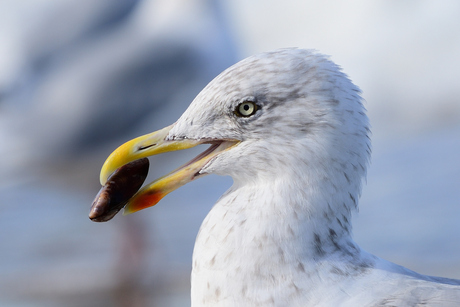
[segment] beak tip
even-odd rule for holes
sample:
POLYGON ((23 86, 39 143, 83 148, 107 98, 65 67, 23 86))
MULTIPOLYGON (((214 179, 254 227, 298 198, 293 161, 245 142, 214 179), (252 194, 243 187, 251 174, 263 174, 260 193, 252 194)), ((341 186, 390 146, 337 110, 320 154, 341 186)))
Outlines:
POLYGON ((133 213, 132 211, 125 207, 123 210, 123 211, 122 215, 125 216, 130 214, 133 213))

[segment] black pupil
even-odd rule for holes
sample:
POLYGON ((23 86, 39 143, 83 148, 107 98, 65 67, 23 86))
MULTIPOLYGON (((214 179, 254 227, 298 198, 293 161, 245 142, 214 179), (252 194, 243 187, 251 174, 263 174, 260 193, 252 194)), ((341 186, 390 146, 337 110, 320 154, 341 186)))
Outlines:
POLYGON ((247 104, 243 106, 244 110, 247 111, 250 109, 250 106, 247 104))

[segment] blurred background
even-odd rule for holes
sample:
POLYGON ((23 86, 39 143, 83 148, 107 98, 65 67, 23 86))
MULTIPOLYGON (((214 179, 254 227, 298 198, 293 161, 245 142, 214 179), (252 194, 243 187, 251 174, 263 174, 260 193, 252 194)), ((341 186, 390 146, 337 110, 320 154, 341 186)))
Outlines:
MULTIPOLYGON (((260 0, 1 0, 0 5, 0 306, 189 306, 191 258, 195 237, 202 220, 217 199, 231 184, 231 178, 209 176, 189 184, 169 195, 155 207, 129 216, 117 216, 109 223, 92 223, 87 216, 93 199, 100 187, 98 180, 100 167, 112 150, 133 137, 156 130, 174 122, 203 87, 225 68, 251 54, 283 47, 298 47, 316 49, 331 56, 363 91, 373 129, 373 157, 354 227, 356 241, 366 250, 424 274, 460 278, 460 43, 460 2, 453 0, 430 1, 362 0, 348 1, 260 0)), ((191 158, 203 148, 151 158, 149 181, 165 174, 191 158)))

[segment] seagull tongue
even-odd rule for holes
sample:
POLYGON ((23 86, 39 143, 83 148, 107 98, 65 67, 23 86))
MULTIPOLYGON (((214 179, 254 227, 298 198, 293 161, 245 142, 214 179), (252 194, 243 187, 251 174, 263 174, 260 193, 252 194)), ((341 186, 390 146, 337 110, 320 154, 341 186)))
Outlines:
POLYGON ((149 160, 146 158, 142 158, 129 163, 115 170, 109 178, 104 186, 99 191, 94 200, 88 217, 93 221, 98 222, 103 222, 108 221, 114 217, 126 204, 131 197, 138 191, 147 177, 149 165, 149 160))

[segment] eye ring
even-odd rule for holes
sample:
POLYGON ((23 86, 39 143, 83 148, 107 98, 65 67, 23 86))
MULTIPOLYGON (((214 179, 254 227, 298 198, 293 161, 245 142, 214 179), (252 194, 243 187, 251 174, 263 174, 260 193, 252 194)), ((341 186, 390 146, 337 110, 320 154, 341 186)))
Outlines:
POLYGON ((246 100, 241 103, 236 107, 234 112, 235 114, 236 115, 240 117, 248 117, 253 115, 258 109, 258 107, 256 103, 252 101, 246 100))

